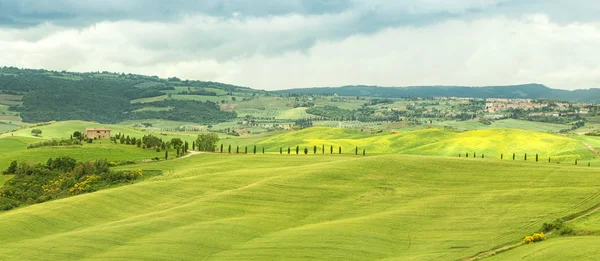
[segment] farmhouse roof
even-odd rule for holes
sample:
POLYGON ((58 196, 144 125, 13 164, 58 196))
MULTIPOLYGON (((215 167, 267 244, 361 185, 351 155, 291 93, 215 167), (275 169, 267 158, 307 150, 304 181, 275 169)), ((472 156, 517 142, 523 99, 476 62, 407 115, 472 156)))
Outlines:
POLYGON ((87 128, 85 129, 86 133, 88 131, 110 131, 110 129, 106 128, 87 128))

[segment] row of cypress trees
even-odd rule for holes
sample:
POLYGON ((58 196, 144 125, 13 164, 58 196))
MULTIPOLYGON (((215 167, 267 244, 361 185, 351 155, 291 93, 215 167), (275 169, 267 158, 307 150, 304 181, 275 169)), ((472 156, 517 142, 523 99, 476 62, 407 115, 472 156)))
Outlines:
MULTIPOLYGON (((231 144, 226 149, 223 144, 220 144, 219 153, 233 153, 231 144)), ((318 154, 318 147, 315 145, 312 150, 313 154, 318 154)), ((255 144, 252 149, 252 154, 257 154, 257 147, 255 144)), ((295 154, 300 154, 301 150, 300 151, 300 146, 296 146, 295 150, 295 154)), ((309 150, 307 146, 301 151, 305 154, 309 154, 309 150)), ((332 144, 329 149, 329 154, 334 154, 334 148, 332 144)), ((326 154, 325 145, 322 145, 321 150, 321 154, 326 154)), ((240 147, 236 145, 235 152, 236 154, 240 154, 240 147)), ((287 154, 292 154, 292 147, 287 147, 287 154)), ((340 145, 337 150, 337 154, 342 154, 342 148, 340 145)), ((245 146, 244 149, 243 154, 248 154, 248 146, 245 146)), ((358 146, 355 149, 355 155, 359 155, 360 152, 358 146)), ((280 147, 279 153, 284 155, 284 148, 280 147)), ((361 155, 366 156, 366 151, 364 148, 361 155)), ((262 147, 262 154, 265 154, 265 149, 266 148, 262 147)))
MULTIPOLYGON (((535 156, 535 162, 539 162, 540 159, 539 154, 536 153, 535 156)), ((528 156, 527 153, 525 153, 523 158, 526 162, 528 160, 528 156)), ((516 153, 513 153, 512 156, 512 160, 516 160, 516 153)), ((472 158, 477 158, 477 155, 475 151, 472 155, 472 158)), ((469 158, 470 154, 468 152, 464 154, 466 158, 469 158)), ((501 160, 504 159, 504 155, 505 154, 501 153, 500 158, 501 160)), ((550 155, 548 158, 548 163, 552 163, 550 155)), ((578 165, 578 159, 575 159, 575 165, 578 165)), ((481 157, 481 158, 485 158, 485 156, 482 152, 481 157)), ((462 155, 463 154, 459 153, 458 157, 462 157, 462 155)), ((588 166, 591 166, 591 162, 588 162, 588 166)))

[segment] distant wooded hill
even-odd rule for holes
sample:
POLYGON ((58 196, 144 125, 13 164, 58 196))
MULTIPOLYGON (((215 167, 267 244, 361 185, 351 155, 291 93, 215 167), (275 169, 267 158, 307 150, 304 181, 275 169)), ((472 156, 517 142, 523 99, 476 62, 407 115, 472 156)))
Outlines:
POLYGON ((320 87, 295 89, 275 91, 275 93, 284 94, 335 94, 343 96, 364 96, 390 98, 415 97, 429 98, 434 97, 461 97, 484 98, 506 98, 555 99, 576 102, 600 102, 600 89, 577 90, 573 91, 553 89, 540 84, 522 84, 524 85, 500 86, 470 87, 462 86, 422 86, 400 87, 357 86, 329 87, 320 87))
POLYGON ((219 105, 212 101, 180 100, 176 101, 166 98, 162 100, 144 104, 131 102, 136 99, 166 96, 167 93, 177 92, 177 88, 184 89, 186 93, 204 93, 217 94, 206 90, 218 90, 223 93, 255 92, 249 88, 214 82, 192 81, 183 81, 177 78, 162 79, 155 76, 149 76, 103 72, 91 73, 83 73, 61 72, 42 70, 22 69, 11 67, 0 67, 0 94, 22 95, 22 104, 16 105, 11 105, 10 110, 19 113, 24 122, 34 122, 70 120, 78 120, 95 121, 103 123, 116 123, 124 120, 143 119, 158 119, 193 122, 206 124, 228 121, 236 117, 235 112, 229 112, 221 111, 219 105), (151 106, 164 109, 153 111, 137 111, 147 106, 151 106))

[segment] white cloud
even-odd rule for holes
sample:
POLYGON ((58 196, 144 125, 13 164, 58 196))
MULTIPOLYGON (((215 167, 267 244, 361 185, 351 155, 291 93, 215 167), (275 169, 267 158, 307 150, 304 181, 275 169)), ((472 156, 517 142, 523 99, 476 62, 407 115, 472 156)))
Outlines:
MULTIPOLYGON (((82 71, 112 71, 226 82, 263 89, 280 89, 298 87, 361 84, 395 86, 440 84, 447 85, 494 85, 536 82, 566 89, 600 87, 600 51, 596 50, 600 38, 600 24, 591 22, 554 23, 546 14, 530 14, 517 18, 501 15, 467 20, 458 18, 423 26, 397 26, 369 34, 350 32, 361 18, 361 12, 348 11, 343 13, 319 15, 291 15, 264 17, 237 17, 221 18, 193 15, 169 22, 144 22, 129 20, 102 22, 81 29, 61 27, 48 23, 25 29, 0 29, 0 65, 82 71)), ((496 4, 496 1, 470 1, 483 4, 496 4)), ((470 6, 461 6, 451 9, 458 12, 470 6)))

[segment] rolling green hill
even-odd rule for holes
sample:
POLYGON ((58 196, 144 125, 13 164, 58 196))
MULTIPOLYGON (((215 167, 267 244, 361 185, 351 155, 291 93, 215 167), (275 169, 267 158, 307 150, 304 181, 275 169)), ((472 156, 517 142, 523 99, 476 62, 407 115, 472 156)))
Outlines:
MULTIPOLYGON (((402 154, 448 156, 457 157, 475 153, 480 158, 482 153, 487 158, 499 159, 502 153, 505 160, 511 160, 514 152, 517 160, 523 160, 526 152, 530 161, 535 161, 535 155, 539 154, 539 161, 546 162, 550 156, 553 163, 560 162, 572 164, 575 159, 593 161, 600 145, 600 138, 587 136, 566 136, 534 131, 511 129, 487 129, 466 131, 462 132, 436 128, 429 128, 399 132, 377 132, 338 128, 314 127, 298 131, 286 132, 272 132, 262 135, 247 135, 236 137, 222 134, 219 144, 223 144, 225 151, 230 144, 233 150, 239 145, 242 152, 247 145, 250 153, 256 144, 259 154, 264 146, 266 153, 278 154, 281 147, 285 154, 289 146, 295 155, 295 147, 299 146, 302 154, 304 148, 308 148, 311 155, 316 145, 318 154, 322 154, 323 144, 328 155, 332 146, 335 154, 341 145, 343 154, 354 154, 358 145, 360 154, 365 149, 368 155, 377 154, 402 154)), ((138 137, 150 134, 156 135, 164 139, 179 138, 190 143, 197 138, 197 132, 166 132, 162 133, 133 128, 123 125, 115 125, 78 121, 67 121, 63 122, 54 122, 48 125, 20 129, 16 131, 0 135, 0 169, 7 167, 12 160, 26 160, 43 163, 47 158, 59 156, 71 156, 81 160, 91 160, 104 157, 109 160, 140 160, 163 156, 163 154, 148 150, 143 150, 134 146, 96 142, 78 147, 49 147, 26 150, 26 145, 43 139, 68 138, 76 130, 82 131, 88 127, 109 127, 114 135, 118 133, 138 137), (30 133, 33 128, 42 129, 42 136, 36 137, 30 133)))
POLYGON ((546 161, 550 155, 557 161, 581 159, 591 159, 596 154, 580 141, 569 137, 540 132, 511 129, 495 129, 475 130, 463 132, 433 128, 412 131, 391 133, 387 132, 371 134, 371 132, 346 129, 319 127, 315 127, 295 132, 289 132, 262 140, 259 144, 272 152, 278 152, 281 146, 287 153, 287 147, 292 147, 295 152, 295 146, 308 147, 312 153, 313 146, 317 146, 320 154, 324 145, 327 154, 330 150, 330 146, 334 146, 334 152, 338 151, 338 146, 342 146, 345 153, 354 153, 355 147, 359 146, 359 152, 365 149, 369 154, 373 153, 377 154, 394 153, 424 155, 454 156, 476 153, 480 158, 482 153, 489 158, 499 158, 504 153, 504 159, 512 158, 512 153, 517 153, 519 160, 523 159, 526 152, 529 156, 529 160, 535 160, 535 153, 539 154, 541 161, 546 161))
MULTIPOLYGON (((7 260, 108 260, 174 260, 304 260, 308 259, 329 260, 454 260, 467 257, 505 243, 521 240, 524 235, 538 232, 542 223, 589 208, 600 201, 596 168, 452 158, 393 155, 366 157, 345 156, 215 155, 206 154, 178 160, 134 166, 129 168, 161 169, 166 174, 136 184, 25 207, 0 214, 0 259, 7 260)), ((534 246, 544 247, 545 241, 534 246)))

